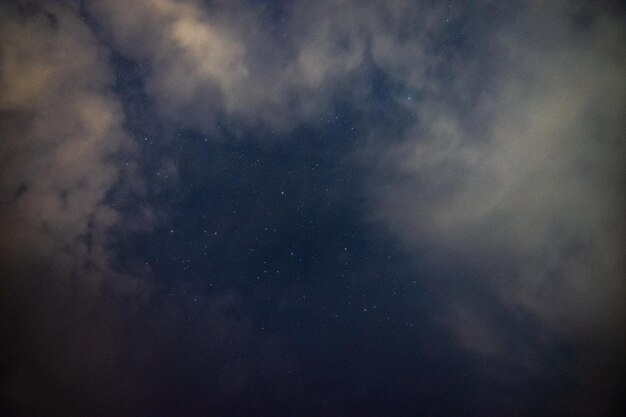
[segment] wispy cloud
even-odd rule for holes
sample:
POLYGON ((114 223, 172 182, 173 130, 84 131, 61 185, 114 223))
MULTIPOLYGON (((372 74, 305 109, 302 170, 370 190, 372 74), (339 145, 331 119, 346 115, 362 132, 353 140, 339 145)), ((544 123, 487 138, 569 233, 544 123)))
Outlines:
POLYGON ((163 116, 195 128, 212 132, 220 115, 251 126, 264 126, 276 129, 290 129, 303 122, 313 123, 332 105, 332 100, 339 93, 361 100, 370 91, 369 78, 376 65, 412 85, 425 83, 423 72, 428 68, 424 46, 432 32, 443 29, 435 23, 442 20, 447 8, 417 7, 406 2, 377 3, 373 2, 294 2, 284 7, 282 19, 275 19, 268 7, 256 6, 249 1, 217 2, 207 5, 197 1, 141 0, 130 6, 123 1, 88 2, 88 11, 104 23, 105 29, 128 57, 148 67, 147 91, 155 100, 163 116), (410 24, 418 24, 417 29, 409 29, 407 39, 398 39, 410 24))
MULTIPOLYGON (((194 310, 196 291, 177 288, 163 301, 152 286, 113 268, 115 234, 133 223, 109 198, 125 183, 141 184, 139 148, 125 124, 123 94, 115 94, 111 52, 141 68, 141 92, 165 122, 212 136, 223 119, 235 128, 285 132, 321 121, 339 100, 360 115, 357 157, 372 175, 363 179, 371 217, 388 228, 409 250, 423 255, 425 248, 450 265, 432 285, 458 287, 443 296, 443 323, 462 347, 504 368, 503 362, 519 361, 528 373, 541 372, 543 348, 558 339, 581 348, 576 381, 594 381, 596 392, 570 391, 598 410, 603 387, 614 388, 615 364, 624 344, 624 231, 623 170, 626 93, 623 21, 607 7, 582 1, 518 2, 511 6, 491 1, 445 4, 427 1, 295 1, 274 7, 251 1, 149 0, 83 1, 78 5, 67 2, 15 2, 0 7, 0 231, 0 260, 7 279, 1 283, 16 324, 6 325, 15 342, 9 351, 17 356, 24 336, 17 319, 28 320, 29 337, 44 341, 27 352, 38 360, 17 360, 2 388, 19 405, 43 397, 60 416, 67 409, 87 411, 94 404, 107 403, 104 413, 117 411, 110 398, 131 409, 143 407, 135 398, 159 395, 146 379, 140 363, 119 389, 125 354, 146 349, 153 363, 181 363, 181 369, 158 368, 174 378, 194 379, 190 364, 210 350, 218 356, 226 340, 238 339, 236 352, 250 357, 247 370, 231 355, 198 366, 224 379, 207 407, 231 405, 250 379, 282 367, 271 352, 280 348, 244 321, 228 316, 237 303, 237 296, 220 297, 194 310), (38 366, 50 373, 47 380, 66 382, 67 392, 81 392, 79 386, 102 372, 105 388, 74 407, 69 396, 59 399, 39 387, 38 366), (483 293, 465 295, 463 280, 474 281, 483 293), (192 315, 199 326, 175 333, 192 315), (172 352, 158 352, 146 340, 168 345, 172 352), (201 345, 202 354, 184 344, 185 336, 201 345), (502 315, 531 323, 510 325, 502 315), (386 116, 396 111, 404 116, 401 123, 386 116), (133 317, 127 328, 119 318, 127 313, 133 317), (182 351, 190 362, 175 358, 182 351), (52 346, 47 357, 41 345, 52 346), (205 331, 217 336, 208 341, 205 331)), ((558 407, 579 407, 569 397, 558 407)))
MULTIPOLYGON (((372 191, 376 215, 410 246, 435 248, 467 261, 448 261, 479 270, 485 284, 496 292, 502 310, 521 309, 570 341, 589 343, 599 350, 592 354, 595 360, 606 354, 601 346, 622 344, 624 280, 624 206, 622 198, 626 85, 623 75, 626 65, 622 46, 625 38, 622 23, 596 7, 577 7, 556 2, 551 7, 530 6, 518 11, 515 16, 493 24, 489 37, 477 38, 482 51, 454 67, 455 79, 438 94, 410 106, 417 120, 398 144, 376 148, 383 149, 372 191)), ((488 331, 489 317, 479 332, 466 330, 477 325, 476 316, 457 315, 459 337, 469 348, 492 352, 498 345, 493 343, 512 329, 492 329, 478 347, 476 337, 488 331)), ((467 298, 466 303, 481 302, 467 298)))
POLYGON ((89 263, 102 268, 107 261, 103 251, 107 229, 118 220, 116 210, 105 202, 107 194, 133 161, 133 145, 123 126, 123 114, 120 102, 111 92, 112 76, 105 51, 97 43, 88 28, 70 8, 52 5, 47 9, 25 7, 16 12, 17 8, 5 7, 0 35, 2 42, 0 111, 3 115, 3 129, 1 174, 2 206, 2 254, 31 257, 50 256, 73 267, 89 263))

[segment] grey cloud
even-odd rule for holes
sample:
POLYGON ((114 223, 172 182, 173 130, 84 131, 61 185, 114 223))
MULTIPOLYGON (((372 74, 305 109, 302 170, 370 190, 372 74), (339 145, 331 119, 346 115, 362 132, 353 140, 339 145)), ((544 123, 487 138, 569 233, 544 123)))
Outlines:
POLYGON ((624 151, 619 139, 623 126, 624 84, 621 77, 625 61, 618 47, 623 39, 621 25, 602 9, 583 2, 521 3, 507 9, 485 1, 473 6, 473 19, 478 12, 495 18, 487 28, 464 34, 473 39, 474 55, 439 50, 447 24, 470 10, 457 7, 400 1, 383 4, 375 2, 295 2, 286 7, 283 25, 271 28, 260 9, 245 1, 205 3, 194 1, 144 0, 128 5, 122 1, 90 2, 87 9, 103 22, 120 49, 132 58, 149 66, 147 90, 165 116, 191 127, 212 131, 220 114, 254 125, 286 129, 302 121, 313 120, 328 107, 335 91, 348 84, 358 105, 369 97, 368 83, 357 75, 376 67, 421 98, 404 105, 417 121, 400 145, 378 142, 381 180, 374 186, 378 195, 375 210, 403 239, 465 249, 490 263, 495 254, 507 253, 516 268, 505 273, 514 277, 494 282, 504 298, 528 309, 556 327, 574 332, 612 321, 622 307, 616 294, 621 294, 621 201, 616 201, 621 183, 619 165, 624 151))
MULTIPOLYGON (((515 17, 496 23, 489 38, 479 39, 484 49, 472 62, 450 63, 457 79, 420 103, 410 104, 417 121, 397 145, 381 145, 372 192, 376 216, 411 246, 438 248, 468 261, 470 267, 480 269, 488 287, 495 290, 503 309, 521 308, 556 333, 585 347, 583 368, 605 355, 603 346, 623 347, 624 287, 624 202, 622 196, 626 91, 623 23, 607 10, 582 3, 577 7, 563 1, 549 5, 530 3, 516 13, 515 17)), ((496 340, 506 336, 508 329, 489 329, 488 323, 478 324, 474 316, 457 314, 457 324, 451 324, 468 348, 492 353, 498 350, 496 340)))
POLYGON ((0 143, 0 225, 3 237, 0 243, 0 288, 2 311, 3 353, 0 392, 3 413, 11 415, 18 410, 28 410, 34 415, 61 415, 71 402, 62 392, 82 393, 82 398, 74 401, 73 410, 80 414, 89 413, 84 407, 92 402, 108 409, 97 389, 88 389, 90 382, 119 401, 133 391, 117 375, 116 314, 104 294, 114 281, 124 282, 123 291, 133 288, 137 283, 113 273, 110 267, 110 231, 121 224, 120 213, 105 201, 107 196, 133 161, 133 145, 124 129, 121 104, 110 91, 112 78, 106 55, 73 7, 58 3, 43 6, 39 3, 16 2, 3 5, 0 10, 0 115, 2 122, 2 137, 0 143))
POLYGON ((428 68, 424 46, 431 34, 439 29, 434 22, 440 18, 445 8, 413 7, 412 3, 402 1, 386 3, 346 1, 294 2, 285 7, 284 18, 280 23, 272 21, 252 1, 217 2, 206 5, 199 1, 143 0, 131 3, 116 0, 108 2, 88 2, 88 9, 104 26, 120 50, 132 59, 148 66, 147 92, 155 101, 163 116, 191 127, 212 131, 220 114, 250 125, 262 125, 275 129, 288 129, 302 122, 315 121, 330 105, 337 90, 361 98, 368 92, 367 76, 375 64, 420 88, 426 82, 422 73, 428 68), (421 22, 416 30, 404 35, 407 21, 421 22), (405 41, 397 42, 403 36, 408 37, 405 41), (410 70, 402 62, 411 64, 410 70))
MULTIPOLYGON (((262 15, 244 2, 219 2, 209 8, 196 1, 142 0, 129 5, 123 1, 91 2, 89 10, 104 21, 120 48, 132 58, 149 65, 147 89, 164 116, 191 126, 209 131, 213 130, 219 115, 225 115, 253 124, 263 123, 275 128, 292 125, 294 118, 300 120, 313 112, 317 113, 328 93, 326 86, 332 78, 346 73, 358 65, 362 54, 362 46, 350 44, 343 50, 333 50, 333 40, 329 31, 335 28, 332 22, 324 23, 317 21, 321 29, 311 32, 300 30, 297 51, 292 51, 293 33, 288 39, 270 32, 262 15)), ((284 25, 285 32, 293 30, 302 20, 284 25)), ((307 19, 311 16, 298 15, 297 19, 307 19)))
MULTIPOLYGON (((601 344, 622 343, 623 309, 623 141, 626 89, 623 23, 606 11, 583 2, 526 2, 506 12, 502 20, 490 22, 490 33, 474 33, 472 57, 437 50, 449 16, 446 6, 404 1, 385 2, 352 1, 292 2, 286 10, 283 24, 270 26, 261 9, 243 1, 147 0, 132 1, 86 1, 86 9, 124 55, 147 67, 146 92, 163 116, 184 126, 211 132, 222 115, 248 125, 284 129, 316 119, 330 106, 335 92, 346 89, 357 107, 373 98, 367 72, 378 70, 420 98, 395 104, 414 116, 414 124, 398 138, 383 130, 371 133, 373 145, 363 150, 375 171, 370 185, 373 214, 411 247, 432 247, 462 256, 485 276, 484 285, 494 291, 502 309, 522 309, 555 333, 579 342, 591 353, 580 370, 589 376, 601 344)), ((23 259, 37 254, 60 265, 55 276, 75 276, 77 270, 96 281, 108 274, 107 234, 124 219, 104 199, 126 171, 122 162, 132 162, 133 148, 124 127, 120 103, 110 92, 111 76, 104 51, 73 9, 53 5, 48 13, 3 21, 0 27, 0 116, 4 125, 0 156, 0 225, 5 234, 0 247, 4 258, 23 259)), ((522 341, 486 312, 464 304, 456 300, 446 320, 464 346, 482 355, 496 356, 522 341)), ((115 337, 115 312, 103 308, 94 339, 97 370, 115 354, 105 341, 115 337)), ((85 285, 82 310, 101 294, 85 285)), ((83 335, 82 323, 75 323, 76 333, 83 335)), ((522 346, 524 361, 534 362, 522 346)), ((71 291, 66 280, 59 291, 71 291)))
POLYGON ((53 255, 75 265, 82 261, 101 266, 107 261, 102 257, 105 231, 118 220, 116 211, 105 203, 105 196, 118 180, 125 165, 116 158, 126 156, 125 162, 132 163, 133 146, 123 127, 122 106, 109 91, 111 76, 104 53, 82 21, 67 7, 53 5, 38 12, 25 11, 21 18, 10 19, 11 13, 9 5, 0 32, 2 41, 0 79, 0 110, 3 120, 1 191, 2 252, 6 255, 27 256, 53 255))
POLYGON ((115 40, 121 49, 135 59, 148 65, 150 74, 146 87, 149 94, 153 95, 161 112, 173 119, 188 120, 208 130, 215 122, 216 112, 232 107, 233 95, 250 75, 245 60, 246 47, 233 30, 220 20, 212 19, 204 11, 199 2, 162 0, 158 1, 143 0, 128 4, 122 1, 96 2, 89 4, 91 10, 110 27, 115 40))
MULTIPOLYGON (((151 210, 136 206, 137 215, 116 207, 125 205, 124 197, 141 207, 142 179, 135 167, 139 152, 125 126, 122 102, 113 92, 113 75, 108 52, 81 18, 77 6, 61 2, 14 2, 0 6, 0 223, 0 327, 2 334, 0 366, 0 414, 14 416, 123 415, 145 415, 199 412, 180 402, 200 402, 210 408, 206 412, 229 412, 250 382, 268 375, 280 378, 284 361, 280 344, 231 312, 239 304, 236 295, 218 296, 198 302, 198 295, 208 291, 188 285, 169 289, 169 297, 162 297, 163 290, 147 278, 150 270, 117 271, 115 245, 132 233, 151 226, 151 210), (200 374, 206 378, 203 386, 214 386, 213 378, 220 380, 212 392, 161 392, 160 382, 173 380, 190 382, 200 374)), ((213 75, 224 68, 209 66, 202 70, 213 75)), ((188 35, 184 30, 177 35, 186 43, 188 35)))
POLYGON ((382 207, 393 227, 408 240, 431 240, 440 244, 458 245, 483 257, 506 250, 526 271, 517 271, 521 277, 497 285, 510 286, 510 295, 542 315, 561 323, 575 311, 557 311, 566 308, 598 307, 597 315, 607 313, 607 302, 621 285, 621 203, 620 198, 623 118, 626 87, 621 76, 625 63, 617 41, 623 38, 619 25, 602 15, 595 20, 587 35, 581 35, 582 45, 572 43, 568 38, 576 33, 555 33, 559 40, 545 41, 547 45, 525 45, 522 38, 507 33, 497 47, 504 58, 489 89, 476 99, 476 108, 466 115, 453 106, 432 99, 416 105, 415 111, 420 120, 404 141, 384 156, 383 166, 397 171, 399 180, 381 184, 382 207), (555 282, 543 275, 550 271, 569 278, 555 282), (546 295, 552 300, 538 300, 546 295))

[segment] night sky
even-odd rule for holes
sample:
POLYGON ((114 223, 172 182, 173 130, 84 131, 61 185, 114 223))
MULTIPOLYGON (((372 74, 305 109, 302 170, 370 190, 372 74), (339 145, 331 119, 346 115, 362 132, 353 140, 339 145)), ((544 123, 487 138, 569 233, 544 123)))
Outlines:
POLYGON ((440 417, 621 416, 624 411, 625 360, 624 168, 626 119, 626 10, 620 1, 555 0, 551 1, 307 0, 14 0, 0 2, 0 415, 19 417, 177 417, 224 416, 440 417))

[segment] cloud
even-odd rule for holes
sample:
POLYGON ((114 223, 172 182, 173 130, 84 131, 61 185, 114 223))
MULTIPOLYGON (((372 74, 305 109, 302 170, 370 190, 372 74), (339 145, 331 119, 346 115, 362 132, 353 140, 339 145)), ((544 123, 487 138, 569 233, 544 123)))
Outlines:
POLYGON ((121 398, 126 385, 119 382, 116 364, 116 310, 107 305, 106 287, 119 278, 110 267, 109 236, 113 227, 120 226, 120 213, 107 202, 107 197, 133 162, 134 148, 123 126, 122 106, 110 91, 112 77, 105 53, 72 7, 61 4, 43 5, 21 2, 2 5, 0 29, 0 116, 2 120, 2 139, 0 143, 0 225, 3 235, 0 241, 0 266, 3 319, 3 374, 0 387, 5 412, 12 413, 20 409, 55 415, 69 405, 67 397, 50 389, 52 385, 65 392, 83 392, 85 399, 76 401, 74 409, 79 412, 91 401, 98 403, 103 397, 86 387, 90 381, 98 380, 102 389, 116 398, 121 398))
POLYGON ((5 256, 53 256, 74 266, 88 261, 101 266, 104 262, 102 250, 105 231, 117 221, 117 212, 104 201, 107 194, 118 180, 127 162, 132 162, 132 143, 124 130, 122 109, 118 100, 110 93, 111 77, 103 50, 98 46, 90 32, 78 18, 61 6, 32 11, 25 10, 19 17, 13 16, 9 7, 9 14, 4 16, 0 36, 2 40, 0 78, 0 110, 3 120, 1 191, 2 199, 0 220, 3 231, 2 252, 5 256))
POLYGON ((419 121, 400 144, 389 148, 383 158, 382 167, 396 171, 396 180, 381 183, 381 207, 395 230, 407 240, 431 240, 438 244, 459 246, 482 257, 505 252, 526 271, 517 271, 521 276, 501 285, 512 285, 511 295, 545 317, 561 322, 575 312, 557 310, 576 306, 577 311, 588 302, 606 313, 606 302, 620 285, 621 212, 622 204, 620 200, 623 114, 626 86, 621 77, 624 62, 618 46, 623 37, 620 26, 605 16, 596 17, 585 33, 564 33, 568 28, 556 29, 556 39, 526 46, 518 34, 503 33, 496 46, 498 58, 502 59, 489 86, 475 99, 474 110, 464 112, 453 104, 461 101, 442 103, 435 97, 417 105, 414 110, 419 121), (541 296, 563 298, 564 304, 539 301, 541 296), (567 275, 567 280, 551 280, 545 274, 567 275), (580 36, 582 45, 572 43, 570 36, 580 36), (588 293, 594 286, 598 292, 588 293))
POLYGON ((246 47, 225 22, 215 18, 211 20, 198 1, 142 0, 129 5, 120 1, 89 3, 89 9, 109 27, 118 47, 132 58, 148 66, 149 75, 146 88, 149 94, 154 97, 161 112, 171 119, 187 121, 209 130, 215 123, 217 113, 233 106, 233 96, 250 74, 245 59, 246 47))
POLYGON ((105 2, 87 2, 87 10, 101 23, 119 50, 131 59, 147 67, 146 92, 156 103, 163 117, 206 132, 213 132, 220 119, 225 117, 248 126, 260 126, 283 130, 290 129, 301 123, 314 123, 328 110, 339 93, 354 100, 361 100, 370 93, 371 72, 378 66, 415 85, 424 83, 424 43, 436 21, 445 12, 445 8, 413 7, 412 3, 401 1, 388 3, 345 1, 293 2, 281 8, 281 19, 274 18, 277 12, 246 1, 204 3, 192 0, 140 0, 130 5, 120 0, 105 2), (411 32, 406 41, 398 41, 409 24, 416 24, 419 29, 411 32))
MULTIPOLYGON (((88 3, 88 9, 104 26, 119 49, 135 60, 148 66, 147 89, 164 116, 190 127, 211 131, 223 115, 244 124, 289 129, 303 122, 313 122, 331 106, 336 93, 344 92, 356 107, 378 100, 371 86, 373 72, 378 70, 414 98, 401 105, 416 119, 413 127, 403 134, 400 143, 383 132, 374 149, 379 152, 375 213, 408 242, 442 245, 475 254, 489 266, 496 260, 507 279, 495 278, 493 284, 510 303, 522 306, 557 328, 586 332, 599 323, 610 323, 619 315, 622 263, 618 252, 622 245, 619 192, 624 86, 620 75, 625 65, 618 46, 623 38, 621 26, 605 9, 582 3, 553 2, 548 8, 533 1, 510 8, 482 2, 471 7, 405 2, 294 2, 280 10, 283 18, 277 21, 271 11, 244 1, 204 3, 195 1, 142 0, 129 7, 122 1, 88 3), (499 261, 504 252, 511 262, 499 261)), ((373 136, 372 126, 363 126, 373 136)))
MULTIPOLYGON (((460 260, 449 260, 481 273, 483 284, 495 291, 502 310, 521 309, 561 336, 579 345, 594 362, 605 353, 603 346, 623 346, 624 288, 623 158, 626 106, 625 57, 621 46, 625 40, 622 22, 600 7, 556 2, 548 8, 531 3, 512 16, 492 22, 490 38, 477 38, 482 50, 463 62, 449 61, 455 79, 419 103, 408 104, 417 121, 392 146, 373 140, 379 150, 377 169, 371 189, 376 216, 410 246, 434 248, 460 260)), ((478 325, 474 316, 457 315, 459 338, 472 349, 494 352, 497 338, 506 338, 507 328, 486 335, 488 322, 478 325), (479 347, 476 337, 489 342, 479 347)))
MULTIPOLYGON (((0 413, 13 416, 122 415, 151 415, 192 414, 199 411, 193 407, 206 407, 204 413, 219 412, 228 413, 237 408, 241 393, 253 382, 271 375, 279 391, 285 366, 290 366, 278 341, 260 331, 236 311, 242 301, 234 294, 203 297, 209 291, 186 282, 166 289, 150 278, 150 270, 118 271, 117 245, 131 234, 152 225, 150 210, 142 208, 142 179, 137 168, 139 150, 125 126, 123 102, 113 91, 113 74, 108 51, 80 16, 78 8, 65 3, 18 2, 0 6, 0 225, 3 234, 0 243, 0 328, 3 335, 0 383, 0 413), (176 392, 174 381, 184 381, 184 388, 176 392)), ((218 39, 196 45, 192 39, 197 33, 192 19, 191 25, 176 32, 179 41, 193 49, 214 46, 218 39)), ((229 76, 227 68, 209 66, 197 70, 212 77, 229 76)))
MULTIPOLYGON (((588 381, 594 370, 604 377, 623 345, 623 170, 626 84, 623 23, 608 9, 582 2, 523 2, 512 8, 481 1, 469 7, 397 1, 295 1, 277 11, 248 1, 142 0, 85 1, 83 11, 98 29, 98 40, 76 8, 63 3, 42 7, 36 2, 20 2, 0 8, 0 120, 3 126, 0 147, 0 248, 7 316, 1 324, 14 341, 8 350, 10 377, 3 380, 3 389, 20 407, 37 399, 61 416, 79 392, 87 398, 72 409, 87 415, 94 404, 107 404, 102 414, 118 412, 114 404, 125 404, 129 415, 141 407, 140 397, 160 398, 158 386, 142 389, 142 372, 150 367, 187 382, 198 361, 222 343, 236 338, 242 356, 252 357, 248 374, 234 356, 200 364, 207 374, 229 379, 207 404, 227 409, 248 382, 279 362, 270 352, 278 349, 241 320, 229 316, 237 301, 227 297, 208 304, 197 315, 199 326, 182 330, 180 340, 200 340, 199 352, 170 336, 193 315, 189 293, 174 301, 157 300, 159 290, 134 277, 122 276, 110 266, 116 235, 132 222, 108 201, 124 181, 142 182, 133 169, 138 153, 125 126, 121 98, 112 93, 113 76, 104 41, 143 69, 146 93, 162 117, 183 127, 213 133, 224 119, 238 126, 288 130, 305 123, 316 123, 339 98, 367 114, 361 129, 370 140, 361 150, 374 173, 368 181, 373 215, 419 254, 424 247, 449 256, 464 279, 479 281, 486 294, 473 299, 461 292, 451 295, 448 316, 442 321, 452 329, 461 345, 481 356, 522 358, 526 369, 542 366, 537 354, 555 334, 582 347, 579 381, 588 381), (121 359, 131 351, 155 349, 147 340, 168 345, 170 352, 152 352, 148 361, 134 368, 121 359), (552 337, 531 337, 499 316, 525 316, 552 337), (386 106, 409 116, 409 126, 384 123, 386 106), (42 371, 51 385, 60 384, 66 395, 56 396, 38 386, 42 371), (103 386, 82 386, 102 374, 103 386), (131 368, 137 371, 128 382, 120 374, 131 368), (127 328, 119 319, 136 314, 127 328), (168 362, 180 364, 182 369, 163 369, 168 362), (488 299, 491 308, 477 305, 488 299)), ((205 392, 179 395, 197 404, 205 392)), ((162 403, 174 409, 180 404, 169 396, 162 403)))

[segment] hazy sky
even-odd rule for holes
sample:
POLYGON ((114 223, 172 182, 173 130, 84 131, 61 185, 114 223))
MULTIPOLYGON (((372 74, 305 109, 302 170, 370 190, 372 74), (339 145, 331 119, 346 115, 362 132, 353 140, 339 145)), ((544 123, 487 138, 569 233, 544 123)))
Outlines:
POLYGON ((306 0, 11 0, 0 3, 0 415, 9 416, 143 416, 147 417, 266 416, 400 417, 405 416, 619 416, 624 411, 625 357, 624 169, 626 120, 626 10, 620 1, 554 0, 550 1, 306 0))

